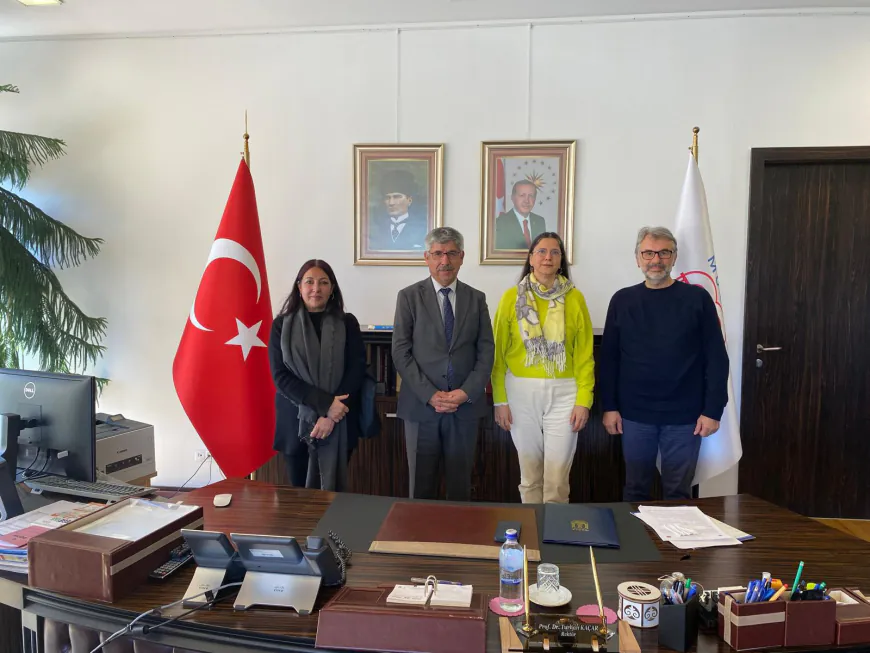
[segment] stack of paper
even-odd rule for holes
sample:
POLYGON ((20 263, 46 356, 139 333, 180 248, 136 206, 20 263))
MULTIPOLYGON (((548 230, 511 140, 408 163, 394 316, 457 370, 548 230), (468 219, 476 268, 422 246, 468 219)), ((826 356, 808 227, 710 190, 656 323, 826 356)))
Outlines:
POLYGON ((66 501, 59 501, 0 523, 0 570, 26 574, 28 570, 27 545, 30 539, 40 534, 76 520, 104 507, 104 504, 85 504, 66 501))
POLYGON ((386 600, 387 603, 426 606, 424 605, 447 607, 470 607, 472 598, 473 586, 469 585, 458 585, 438 584, 435 586, 413 585, 396 585, 386 600))
POLYGON ((741 544, 741 540, 752 539, 752 536, 732 528, 707 516, 695 506, 639 506, 639 512, 634 514, 652 528, 661 539, 668 542, 681 549, 690 549, 720 546, 732 546, 741 544))

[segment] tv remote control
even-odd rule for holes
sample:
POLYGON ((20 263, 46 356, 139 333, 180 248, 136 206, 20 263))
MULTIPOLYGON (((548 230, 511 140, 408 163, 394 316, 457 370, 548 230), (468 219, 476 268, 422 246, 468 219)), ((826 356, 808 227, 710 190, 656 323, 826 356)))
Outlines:
POLYGON ((184 544, 177 547, 170 552, 170 560, 151 572, 148 577, 157 580, 163 580, 193 559, 193 554, 188 545, 184 544))

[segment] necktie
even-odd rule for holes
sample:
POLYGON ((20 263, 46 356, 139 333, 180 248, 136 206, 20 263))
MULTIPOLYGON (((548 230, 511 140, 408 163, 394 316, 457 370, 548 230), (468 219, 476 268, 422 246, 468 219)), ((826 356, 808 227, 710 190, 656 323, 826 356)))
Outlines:
POLYGON ((529 248, 531 245, 531 237, 528 222, 528 218, 523 219, 523 232, 526 243, 529 248))
MULTIPOLYGON (((443 295, 444 305, 443 317, 446 342, 449 350, 452 341, 455 319, 450 297, 450 288, 441 288, 439 292, 443 295)), ((453 383, 453 372, 452 363, 448 355, 447 377, 448 383, 448 389, 452 391, 453 383)))

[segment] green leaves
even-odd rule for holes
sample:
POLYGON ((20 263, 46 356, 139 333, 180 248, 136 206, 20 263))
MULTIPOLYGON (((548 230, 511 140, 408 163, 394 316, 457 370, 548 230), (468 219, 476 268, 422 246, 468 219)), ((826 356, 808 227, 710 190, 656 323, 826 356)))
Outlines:
POLYGON ((97 256, 103 240, 83 237, 66 225, 48 216, 36 206, 10 191, 0 188, 0 226, 8 231, 44 264, 63 268, 78 265, 86 258, 97 256))
POLYGON ((58 158, 64 154, 65 143, 59 139, 19 133, 0 130, 0 183, 8 183, 14 188, 22 189, 29 178, 32 164, 43 166, 47 161, 58 158))
MULTIPOLYGON (((102 239, 84 237, 68 226, 50 217, 33 204, 6 188, 0 187, 0 367, 19 368, 25 355, 38 357, 40 369, 57 372, 80 372, 97 361, 105 349, 100 343, 106 332, 107 320, 86 315, 65 292, 53 269, 76 266, 99 253, 102 239)), ((0 130, 0 182, 19 190, 26 184, 33 166, 43 164, 64 154, 64 142, 58 139, 0 130)), ((0 85, 0 92, 19 92, 14 85, 0 85)))

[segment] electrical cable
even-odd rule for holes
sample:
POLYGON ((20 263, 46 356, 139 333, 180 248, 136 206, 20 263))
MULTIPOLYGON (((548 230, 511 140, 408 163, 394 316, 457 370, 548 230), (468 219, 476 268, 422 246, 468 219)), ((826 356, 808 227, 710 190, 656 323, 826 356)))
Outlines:
POLYGON ((142 619, 148 616, 156 615, 160 615, 163 610, 170 608, 182 603, 186 600, 197 598, 201 596, 209 596, 208 601, 202 605, 154 627, 149 628, 146 632, 144 625, 142 629, 142 635, 152 631, 156 628, 176 620, 189 613, 212 604, 219 600, 215 597, 219 591, 231 587, 237 587, 242 585, 241 581, 223 585, 217 588, 205 591, 193 596, 183 598, 179 600, 147 611, 139 615, 125 626, 112 634, 103 642, 90 651, 90 653, 97 653, 106 646, 120 637, 132 633, 134 626, 142 619))
POLYGON ((33 467, 39 458, 41 451, 41 447, 37 447, 37 452, 33 460, 27 468, 16 467, 16 470, 22 470, 20 478, 16 477, 15 484, 19 483, 24 480, 27 476, 27 472, 33 467))
POLYGON ((207 462, 213 457, 209 454, 200 464, 198 468, 195 471, 173 494, 168 497, 168 499, 174 498, 196 475, 199 471, 205 464, 207 462))

